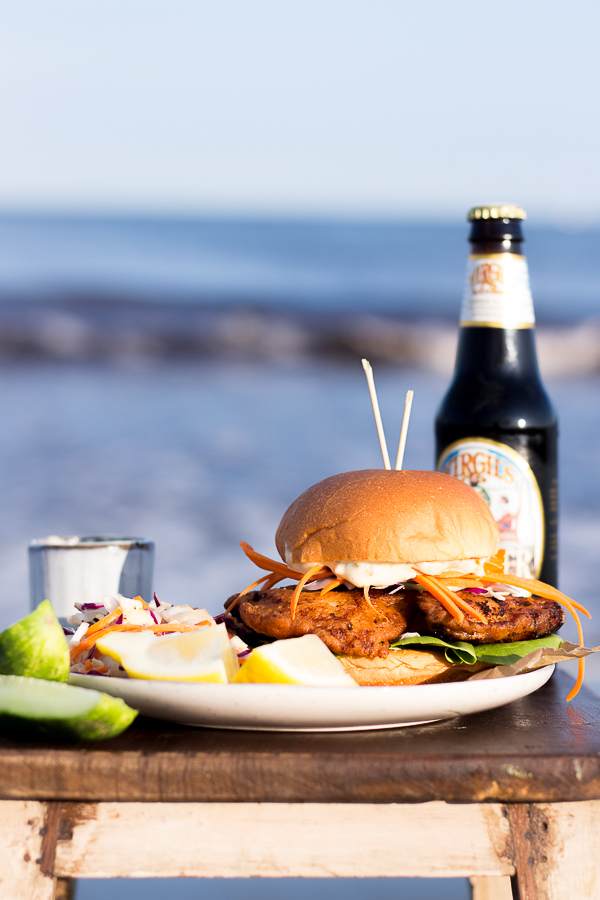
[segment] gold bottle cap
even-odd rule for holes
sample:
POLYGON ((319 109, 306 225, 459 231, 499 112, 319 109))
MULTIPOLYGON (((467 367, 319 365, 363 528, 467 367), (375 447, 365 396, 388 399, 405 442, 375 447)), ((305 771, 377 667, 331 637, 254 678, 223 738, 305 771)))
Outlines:
POLYGON ((470 210, 467 217, 468 221, 496 219, 502 219, 506 218, 523 220, 527 218, 526 212, 521 208, 512 204, 489 204, 475 207, 470 210))

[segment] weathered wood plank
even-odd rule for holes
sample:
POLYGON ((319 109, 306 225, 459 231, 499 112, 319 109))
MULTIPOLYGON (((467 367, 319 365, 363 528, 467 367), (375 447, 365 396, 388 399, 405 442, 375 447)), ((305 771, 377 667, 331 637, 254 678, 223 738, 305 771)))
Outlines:
POLYGON ((0 900, 54 900, 55 881, 53 875, 43 872, 40 863, 42 858, 44 835, 47 831, 47 805, 36 801, 0 801, 0 900))
POLYGON ((509 855, 510 837, 508 822, 499 805, 452 805, 436 802, 418 805, 290 804, 139 804, 135 803, 65 804, 56 855, 56 875, 74 877, 356 877, 464 877, 472 874, 509 875, 514 871, 509 855), (140 852, 140 847, 157 846, 157 852, 140 852))
POLYGON ((472 892, 472 900, 513 900, 513 895, 510 877, 506 876, 487 877, 485 876, 472 876, 470 880, 472 892))
POLYGON ((535 872, 535 867, 545 855, 545 836, 539 833, 542 829, 534 827, 537 814, 535 808, 529 804, 511 804, 508 808, 508 812, 513 844, 513 850, 516 872, 513 878, 513 885, 518 896, 518 900, 538 900, 535 872))
POLYGON ((530 697, 500 709, 447 722, 381 732, 333 734, 282 734, 231 732, 191 728, 143 718, 121 736, 110 741, 69 746, 23 743, 0 738, 0 797, 8 799, 47 799, 80 801, 253 802, 424 802, 434 800, 458 802, 544 802, 600 799, 600 700, 585 690, 569 707, 563 702, 569 687, 568 679, 559 675, 530 697))
POLYGON ((600 898, 600 802, 593 801, 584 803, 531 804, 508 808, 513 839, 519 900, 563 900, 567 897, 580 898, 600 898))

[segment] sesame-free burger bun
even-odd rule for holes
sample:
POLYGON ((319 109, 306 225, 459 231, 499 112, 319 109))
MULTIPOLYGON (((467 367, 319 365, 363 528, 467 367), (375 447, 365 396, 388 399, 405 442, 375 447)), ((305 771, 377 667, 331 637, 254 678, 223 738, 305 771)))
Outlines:
POLYGON ((408 646, 390 650, 386 658, 355 657, 343 655, 339 659, 344 669, 361 686, 392 686, 426 684, 453 682, 465 680, 487 666, 482 663, 457 665, 447 662, 442 651, 429 651, 408 646))
POLYGON ((284 515, 276 533, 276 546, 282 558, 289 563, 360 561, 410 563, 494 557, 499 547, 498 528, 485 501, 475 490, 455 477, 432 471, 370 469, 344 473, 327 478, 309 488, 294 501, 284 515))

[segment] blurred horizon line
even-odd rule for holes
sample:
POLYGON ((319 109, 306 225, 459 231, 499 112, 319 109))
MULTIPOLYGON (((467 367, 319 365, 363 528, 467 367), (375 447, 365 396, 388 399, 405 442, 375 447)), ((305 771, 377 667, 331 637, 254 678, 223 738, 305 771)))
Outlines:
MULTIPOLYGON (((467 227, 467 212, 475 203, 468 207, 459 215, 450 209, 433 214, 430 210, 359 210, 290 209, 286 211, 273 208, 253 209, 235 208, 161 206, 75 205, 4 205, 0 204, 0 220, 61 221, 97 221, 132 223, 139 222, 199 222, 264 224, 335 225, 409 225, 429 227, 467 227)), ((577 234, 600 229, 600 210, 596 213, 568 211, 557 213, 533 209, 534 213, 528 212, 527 229, 554 230, 568 234, 577 234)))

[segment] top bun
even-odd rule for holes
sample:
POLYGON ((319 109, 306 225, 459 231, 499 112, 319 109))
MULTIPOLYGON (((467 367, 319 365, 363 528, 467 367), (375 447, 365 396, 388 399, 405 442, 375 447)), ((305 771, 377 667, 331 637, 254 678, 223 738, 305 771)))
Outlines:
POLYGON ((329 477, 306 490, 286 511, 276 532, 276 545, 281 557, 289 563, 356 561, 410 563, 493 557, 499 549, 498 528, 485 501, 475 490, 455 477, 432 471, 370 469, 350 472, 329 477))

